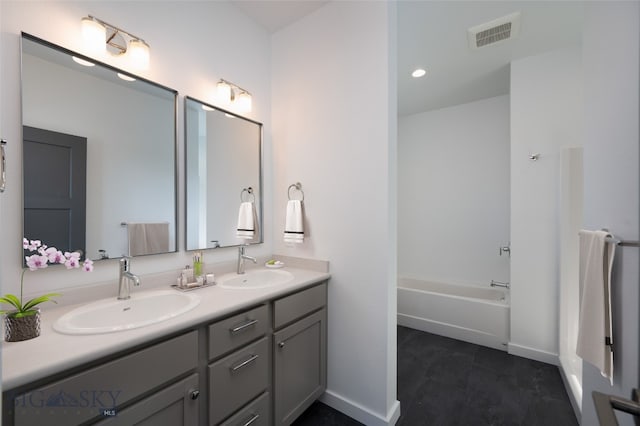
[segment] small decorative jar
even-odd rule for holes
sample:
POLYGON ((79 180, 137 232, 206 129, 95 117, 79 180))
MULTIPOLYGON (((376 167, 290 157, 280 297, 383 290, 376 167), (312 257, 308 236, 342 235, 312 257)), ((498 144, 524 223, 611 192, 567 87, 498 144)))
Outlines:
POLYGON ((5 341, 10 342, 17 342, 32 339, 39 336, 41 331, 41 313, 39 307, 28 311, 29 315, 15 316, 16 311, 6 313, 4 318, 5 332, 5 341))

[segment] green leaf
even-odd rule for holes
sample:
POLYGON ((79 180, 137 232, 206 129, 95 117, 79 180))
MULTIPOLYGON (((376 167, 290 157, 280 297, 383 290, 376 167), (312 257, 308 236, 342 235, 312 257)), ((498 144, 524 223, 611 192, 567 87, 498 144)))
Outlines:
POLYGON ((0 303, 9 304, 15 307, 18 311, 22 311, 22 306, 20 301, 17 296, 16 296, 12 294, 7 294, 3 297, 0 297, 0 303))
POLYGON ((21 318, 36 315, 38 311, 34 310, 28 310, 30 311, 25 311, 16 313, 13 315, 11 315, 15 318, 21 318))
POLYGON ((38 297, 26 302, 22 309, 22 311, 26 311, 44 302, 51 301, 55 303, 58 303, 54 300, 51 300, 51 297, 54 297, 62 295, 58 293, 50 293, 38 297))

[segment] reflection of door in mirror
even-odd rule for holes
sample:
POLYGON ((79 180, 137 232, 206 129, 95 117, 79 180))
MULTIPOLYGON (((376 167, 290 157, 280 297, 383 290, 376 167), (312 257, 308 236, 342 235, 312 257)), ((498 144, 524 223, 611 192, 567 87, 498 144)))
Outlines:
POLYGON ((54 246, 63 251, 80 251, 84 255, 86 246, 85 235, 87 138, 25 126, 23 130, 24 205, 24 236, 29 239, 39 239, 50 246, 54 246))

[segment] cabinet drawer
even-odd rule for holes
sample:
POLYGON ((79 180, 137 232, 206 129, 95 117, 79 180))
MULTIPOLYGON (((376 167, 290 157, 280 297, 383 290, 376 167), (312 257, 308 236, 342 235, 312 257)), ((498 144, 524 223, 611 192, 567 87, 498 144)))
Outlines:
POLYGON ((269 341, 266 336, 258 341, 216 362, 209 366, 209 396, 210 424, 215 425, 239 409, 252 399, 267 389, 269 378, 269 341))
POLYGON ((241 313, 215 323, 209 326, 209 360, 212 360, 260 337, 268 331, 268 309, 267 305, 262 305, 253 309, 241 313))
POLYGON ((327 297, 326 290, 326 282, 275 301, 274 304, 274 328, 278 328, 306 315, 311 312, 325 306, 327 297))
POLYGON ((102 415, 103 411, 119 407, 124 403, 197 367, 197 332, 193 331, 165 342, 160 343, 79 373, 54 383, 36 389, 16 397, 15 402, 15 426, 68 425, 74 425, 102 415))
POLYGON ((270 411, 269 407, 270 407, 269 393, 267 392, 252 402, 246 407, 221 424, 221 426, 269 426, 270 411))

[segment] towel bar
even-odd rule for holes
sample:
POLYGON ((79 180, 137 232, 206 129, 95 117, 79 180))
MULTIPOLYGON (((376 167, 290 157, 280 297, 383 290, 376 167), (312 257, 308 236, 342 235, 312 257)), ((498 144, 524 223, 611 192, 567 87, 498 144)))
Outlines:
POLYGON ((609 243, 616 244, 614 245, 621 246, 639 247, 639 242, 637 241, 633 241, 623 240, 613 237, 607 237, 606 240, 609 243))

